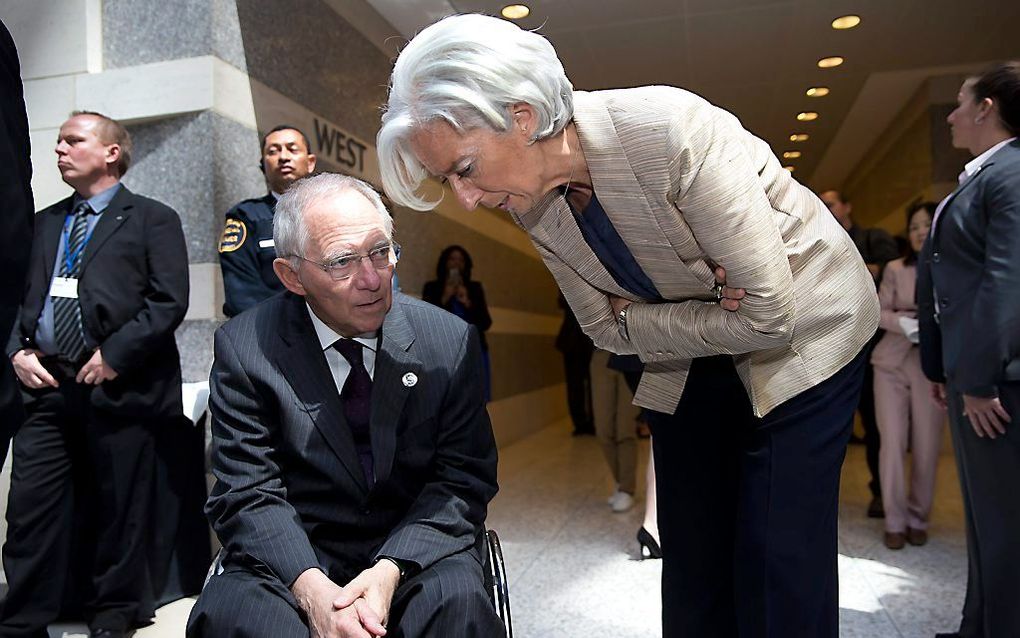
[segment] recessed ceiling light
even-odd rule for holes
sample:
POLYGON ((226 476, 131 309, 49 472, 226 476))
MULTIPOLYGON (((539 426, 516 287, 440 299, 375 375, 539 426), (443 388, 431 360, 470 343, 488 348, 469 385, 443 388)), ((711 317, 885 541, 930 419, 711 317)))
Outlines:
POLYGON ((798 133, 800 134, 791 134, 789 139, 793 142, 801 142, 805 141, 809 139, 809 134, 798 133))
POLYGON ((787 151, 783 153, 783 159, 796 159, 801 157, 802 153, 799 151, 787 151))
POLYGON ((521 19, 527 17, 530 13, 529 7, 523 4, 512 4, 503 7, 501 11, 502 16, 508 19, 521 19))
POLYGON ((796 117, 798 121, 812 121, 818 119, 818 113, 809 111, 805 112, 798 113, 796 117))
POLYGON ((818 60, 817 64, 819 68, 831 68, 836 67, 844 63, 844 58, 840 56, 830 56, 818 60))
POLYGON ((806 95, 810 97, 824 97, 830 93, 830 89, 828 87, 820 86, 818 87, 811 87, 806 90, 806 95))
POLYGON ((792 173, 793 172, 797 169, 795 167, 791 165, 787 165, 787 166, 782 167, 786 170, 792 173))
POLYGON ((842 30, 854 28, 861 23, 861 18, 856 15, 846 15, 837 18, 832 21, 831 25, 833 29, 842 30))

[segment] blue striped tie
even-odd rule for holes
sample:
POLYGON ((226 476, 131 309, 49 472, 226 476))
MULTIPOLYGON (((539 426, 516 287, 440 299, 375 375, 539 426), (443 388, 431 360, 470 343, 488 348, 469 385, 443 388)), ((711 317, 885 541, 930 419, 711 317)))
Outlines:
MULTIPOLYGON (((81 312, 79 300, 65 297, 53 297, 53 304, 55 340, 60 354, 72 361, 78 360, 85 350, 81 312)), ((80 273, 88 226, 87 216, 93 212, 87 201, 83 201, 75 207, 72 224, 65 249, 65 255, 76 256, 70 265, 65 257, 61 259, 60 276, 78 278, 80 273)))

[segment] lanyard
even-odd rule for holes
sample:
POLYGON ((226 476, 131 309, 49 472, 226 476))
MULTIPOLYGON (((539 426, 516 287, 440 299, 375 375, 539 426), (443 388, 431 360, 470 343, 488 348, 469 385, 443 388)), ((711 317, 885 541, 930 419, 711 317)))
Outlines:
POLYGON ((81 255, 89 241, 94 231, 97 224, 93 225, 86 235, 81 245, 72 254, 69 244, 69 239, 70 225, 75 215, 68 215, 65 219, 63 230, 65 266, 65 273, 70 274, 76 261, 81 255))

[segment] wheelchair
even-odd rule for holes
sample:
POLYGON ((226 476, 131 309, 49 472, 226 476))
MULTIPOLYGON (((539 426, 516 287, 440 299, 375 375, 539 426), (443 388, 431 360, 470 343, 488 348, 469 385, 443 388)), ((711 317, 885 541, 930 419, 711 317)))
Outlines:
MULTIPOLYGON (((513 638, 508 582, 506 576, 505 566, 500 541, 496 532, 490 529, 485 531, 486 551, 484 558, 483 573, 483 581, 487 592, 497 614, 504 626, 506 638, 513 638)), ((224 557, 224 550, 220 548, 213 560, 203 584, 203 590, 210 578, 223 572, 222 562, 224 557)))

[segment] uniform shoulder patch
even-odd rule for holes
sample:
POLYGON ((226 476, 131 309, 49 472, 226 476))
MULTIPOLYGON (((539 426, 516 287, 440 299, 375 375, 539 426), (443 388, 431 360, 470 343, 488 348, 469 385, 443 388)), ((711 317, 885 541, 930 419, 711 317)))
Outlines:
POLYGON ((225 223, 218 249, 219 254, 226 253, 235 251, 243 245, 247 236, 247 230, 245 225, 242 221, 232 218, 228 218, 225 223))

